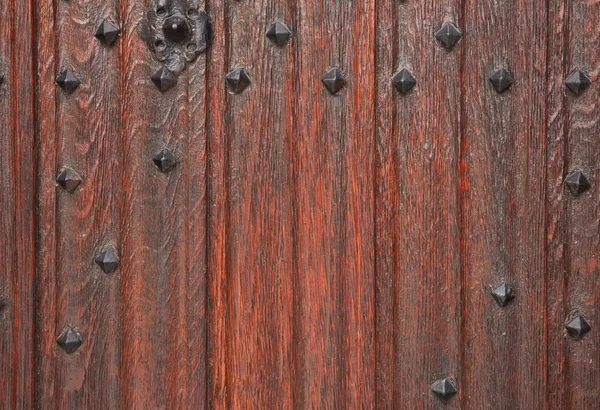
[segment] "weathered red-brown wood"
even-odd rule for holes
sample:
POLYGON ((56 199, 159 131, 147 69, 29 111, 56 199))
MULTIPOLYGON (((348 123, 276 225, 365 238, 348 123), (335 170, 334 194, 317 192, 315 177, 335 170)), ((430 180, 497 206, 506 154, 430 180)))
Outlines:
MULTIPOLYGON (((460 1, 438 3, 385 1, 378 4, 377 105, 377 188, 376 192, 377 252, 377 341, 378 407, 437 408, 442 403, 430 393, 430 385, 437 379, 451 377, 460 384, 460 276, 458 156, 460 129, 461 52, 464 44, 458 43, 453 50, 447 51, 435 40, 434 33, 446 20, 462 27, 460 1), (398 95, 391 82, 392 76, 403 67, 409 69, 418 81, 415 89, 407 95, 398 95)), ((449 404, 450 408, 460 408, 459 400, 453 399, 449 404)))
MULTIPOLYGON (((181 79, 187 98, 187 126, 183 132, 187 132, 182 139, 182 151, 187 150, 187 157, 181 164, 181 173, 187 192, 180 201, 186 209, 186 213, 179 216, 178 221, 182 226, 183 235, 176 240, 185 242, 178 245, 183 255, 182 263, 188 276, 182 278, 177 303, 184 322, 183 337, 180 350, 173 350, 172 355, 181 357, 187 363, 181 369, 177 383, 172 384, 172 394, 176 395, 185 392, 180 405, 192 408, 209 408, 208 385, 208 327, 208 286, 207 243, 209 235, 207 217, 209 204, 208 200, 207 173, 208 162, 207 153, 208 141, 207 120, 208 89, 207 82, 207 56, 201 55, 188 69, 188 74, 181 79)), ((190 1, 190 6, 203 11, 207 6, 205 0, 190 1)), ((175 276, 180 269, 175 265, 170 273, 175 276)))
POLYGON ((100 5, 84 2, 41 3, 39 10, 38 76, 40 84, 40 239, 39 280, 40 317, 39 404, 49 407, 111 407, 142 405, 158 408, 168 403, 190 408, 204 407, 206 395, 206 347, 205 196, 204 57, 180 76, 178 88, 162 94, 148 79, 161 65, 153 61, 137 30, 140 19, 145 16, 150 3, 116 2, 100 5), (53 179, 62 165, 70 165, 85 177, 80 189, 72 195, 56 189, 53 179), (79 351, 69 356, 56 347, 56 338, 66 324, 78 326, 85 343, 79 351), (112 47, 106 47, 92 37, 103 18, 108 18, 123 28, 122 38, 112 47), (82 85, 69 97, 57 88, 53 79, 62 68, 71 68, 82 77, 82 85), (109 246, 121 255, 121 265, 116 272, 104 274, 93 261, 94 256, 109 246), (180 157, 180 164, 169 174, 161 174, 151 160, 162 147, 168 147, 180 157))
POLYGON ((231 124, 227 101, 228 96, 224 78, 229 66, 229 41, 227 29, 229 18, 229 2, 212 2, 207 6, 215 26, 213 30, 214 38, 207 57, 206 85, 207 91, 207 116, 206 120, 207 142, 207 230, 208 316, 208 374, 207 403, 209 408, 226 409, 231 407, 231 398, 229 384, 228 345, 229 341, 228 278, 229 261, 227 255, 228 228, 227 224, 229 193, 227 186, 230 176, 228 165, 228 154, 230 127, 231 124), (209 109, 209 107, 221 107, 222 109, 209 109))
POLYGON ((209 78, 209 88, 220 108, 211 111, 212 117, 210 140, 211 175, 219 179, 214 179, 211 194, 220 209, 211 209, 211 219, 216 235, 211 237, 211 251, 223 255, 223 260, 211 265, 211 277, 216 287, 211 295, 215 330, 223 335, 222 351, 213 363, 213 388, 217 390, 212 404, 217 408, 265 408, 275 403, 283 408, 292 408, 292 309, 294 273, 292 239, 293 184, 289 174, 291 130, 294 75, 291 46, 280 48, 268 41, 264 34, 275 20, 291 23, 291 10, 288 4, 270 1, 232 3, 221 9, 213 9, 217 41, 209 55, 215 58, 215 74, 209 78), (252 85, 238 95, 225 90, 225 73, 236 68, 245 68, 252 76, 252 85))
POLYGON ((492 403, 499 408, 544 408, 546 404, 546 377, 545 286, 546 278, 545 225, 546 114, 546 62, 547 18, 546 5, 530 2, 465 1, 465 28, 462 85, 463 110, 460 160, 461 208, 462 297, 461 360, 463 367, 461 397, 464 408, 485 408, 492 403), (500 94, 492 86, 488 78, 501 67, 513 73, 515 82, 511 89, 500 94), (506 281, 514 290, 515 299, 504 308, 497 305, 491 295, 491 290, 506 281))
POLYGON ((374 288, 375 275, 374 210, 374 158, 375 1, 351 2, 318 2, 303 0, 298 3, 295 20, 296 36, 297 103, 294 110, 296 133, 292 136, 295 220, 293 233, 296 258, 296 281, 294 307, 295 335, 295 404, 302 408, 367 408, 375 406, 375 346, 374 323, 375 311, 374 288), (348 85, 336 96, 331 96, 319 81, 330 67, 339 67, 348 80, 348 85))
POLYGON ((119 273, 105 275, 94 262, 94 256, 108 247, 118 249, 118 228, 117 199, 119 194, 120 164, 117 160, 121 142, 116 138, 120 127, 118 71, 113 68, 119 66, 118 54, 95 41, 82 42, 81 38, 92 38, 96 28, 105 17, 115 20, 115 2, 109 2, 100 7, 92 2, 58 3, 53 6, 54 42, 51 48, 39 50, 44 55, 52 53, 52 67, 46 74, 44 92, 54 94, 54 106, 37 114, 42 122, 50 121, 46 117, 54 116, 54 128, 43 132, 40 145, 54 152, 53 165, 42 169, 40 179, 48 190, 56 190, 55 203, 44 208, 44 212, 53 213, 54 233, 46 252, 54 252, 54 262, 50 270, 40 269, 42 281, 54 281, 54 304, 43 309, 43 324, 53 324, 45 335, 48 339, 43 342, 54 356, 53 369, 42 377, 54 378, 55 383, 53 392, 41 392, 42 405, 49 407, 87 407, 94 405, 113 407, 119 404, 118 371, 120 363, 119 292, 119 273), (84 348, 68 356, 56 346, 55 340, 65 326, 74 326, 82 335, 84 348), (69 166, 81 174, 83 181, 78 190, 71 194, 54 185, 52 180, 63 166, 69 166), (73 95, 64 94, 52 79, 63 69, 72 69, 81 78, 81 85, 73 95))
POLYGON ((36 357, 37 376, 35 380, 36 401, 50 407, 56 405, 55 392, 58 384, 55 378, 57 325, 56 321, 57 297, 57 241, 58 237, 57 222, 57 189, 54 179, 59 167, 58 162, 59 145, 57 136, 57 118, 56 114, 57 94, 55 79, 57 73, 56 50, 56 39, 61 33, 56 30, 54 2, 50 0, 42 0, 37 5, 36 15, 37 19, 36 33, 37 43, 36 51, 37 111, 38 168, 37 191, 37 227, 38 235, 36 267, 36 302, 37 314, 36 357))
POLYGON ((120 164, 118 160, 121 145, 118 138, 120 123, 118 54, 95 41, 82 43, 81 38, 91 38, 103 18, 119 21, 114 4, 101 7, 83 2, 75 4, 42 2, 39 9, 38 38, 44 38, 38 42, 38 76, 40 93, 38 119, 40 126, 39 149, 40 161, 39 182, 40 242, 38 266, 39 329, 41 329, 38 366, 39 372, 38 401, 42 407, 88 406, 116 407, 119 402, 118 375, 121 360, 119 314, 119 274, 105 275, 94 262, 94 256, 108 246, 118 249, 118 226, 117 201, 119 190, 120 164), (56 346, 56 338, 67 324, 75 326, 83 336, 84 348, 69 357, 56 346), (63 191, 53 182, 57 172, 66 164, 83 175, 83 183, 73 195, 63 191), (54 80, 59 71, 68 68, 74 70, 83 81, 74 95, 66 95, 56 85, 54 80))
POLYGON ((36 2, 11 2, 0 10, 0 146, 4 155, 0 170, 0 408, 594 408, 600 407, 598 240, 598 47, 600 8, 594 0, 500 1, 489 0, 320 2, 190 0, 183 3, 209 11, 214 27, 213 45, 178 76, 177 86, 162 94, 149 78, 161 65, 138 34, 139 23, 157 3, 153 0, 40 0, 36 2), (444 50, 433 36, 443 21, 452 21, 464 32, 461 42, 451 51, 444 50), (254 83, 244 92, 232 95, 225 85, 225 73, 236 67, 248 68, 254 83), (77 327, 85 342, 70 356, 56 346, 56 338, 67 323, 77 327), (65 164, 83 174, 82 186, 72 195, 57 187, 54 177, 65 164), (124 32, 113 47, 104 46, 92 36, 104 17, 118 24, 124 32), (576 199, 564 188, 564 177, 571 170, 583 170, 593 186, 576 199), (432 381, 449 376, 456 380, 459 393, 444 406, 430 391, 432 381), (595 82, 579 97, 566 90, 563 80, 575 69, 584 69, 595 82), (336 97, 329 94, 320 81, 326 69, 338 66, 349 83, 336 97), (294 32, 290 44, 278 48, 264 36, 273 21, 287 22, 294 32), (498 95, 487 78, 500 66, 509 69, 517 80, 510 91, 498 95), (70 96, 56 87, 55 76, 66 67, 78 72, 83 84, 70 96), (405 67, 417 78, 417 87, 404 97, 394 90, 390 78, 405 67), (121 266, 105 275, 94 262, 94 256, 109 246, 120 254, 121 266), (593 328, 578 342, 566 334, 564 323, 575 314, 582 314, 593 328), (162 174, 152 162, 153 155, 167 146, 180 161, 172 171, 162 174), (513 287, 516 299, 504 308, 497 306, 489 292, 505 280, 513 287))
POLYGON ((122 56, 121 73, 122 105, 121 151, 122 171, 120 184, 121 252, 121 336, 123 347, 120 375, 121 402, 123 406, 200 408, 206 406, 206 317, 205 218, 206 212, 205 179, 206 165, 204 56, 178 76, 176 86, 163 93, 150 81, 151 75, 161 68, 161 63, 154 58, 139 35, 139 22, 156 2, 127 0, 121 3, 123 33, 120 46, 122 56), (168 173, 161 173, 151 159, 164 148, 171 150, 179 163, 168 173))
POLYGON ((566 1, 549 1, 549 24, 548 91, 547 237, 548 265, 547 293, 548 297, 547 333, 548 347, 548 400, 557 408, 594 409, 600 407, 600 367, 597 360, 600 355, 600 332, 598 334, 600 290, 598 279, 598 225, 599 221, 598 184, 600 177, 597 164, 598 160, 600 121, 598 110, 598 66, 600 55, 597 45, 600 33, 597 22, 600 16, 600 5, 588 0, 566 1), (573 197, 565 187, 564 178, 571 171, 582 171, 591 182, 591 189, 577 198, 573 197), (576 69, 584 70, 594 82, 589 89, 579 96, 574 95, 564 85, 565 79, 576 69), (578 342, 565 334, 566 322, 577 314, 584 316, 593 330, 578 342))
POLYGON ((374 394, 373 337, 373 273, 372 199, 372 130, 369 118, 372 113, 372 52, 352 61, 340 59, 339 54, 350 54, 353 41, 372 49, 374 18, 372 6, 331 5, 321 9, 309 1, 295 5, 233 3, 213 8, 217 41, 211 51, 216 74, 210 77, 212 99, 230 114, 214 111, 210 127, 211 201, 216 206, 210 209, 211 292, 212 311, 211 352, 215 354, 211 375, 214 405, 218 408, 280 406, 334 406, 346 401, 356 406, 372 404, 374 394), (319 79, 330 65, 341 65, 355 88, 337 97, 328 96, 319 79), (239 65, 247 68, 253 76, 253 85, 240 95, 224 94, 223 74, 239 65), (291 25, 294 33, 291 44, 279 50, 263 36, 276 18, 291 25), (311 109, 316 99, 323 99, 323 111, 311 109), (360 34, 349 28, 357 25, 368 28, 360 34), (368 172, 358 172, 359 164, 368 172), (365 117, 353 116, 359 110, 365 117))
POLYGON ((34 57, 30 50, 34 44, 34 9, 30 2, 4 4, 0 9, 0 117, 0 148, 2 155, 0 162, 0 346, 0 408, 32 408, 34 401, 35 353, 35 274, 36 204, 35 200, 36 186, 35 94, 34 89, 34 57))

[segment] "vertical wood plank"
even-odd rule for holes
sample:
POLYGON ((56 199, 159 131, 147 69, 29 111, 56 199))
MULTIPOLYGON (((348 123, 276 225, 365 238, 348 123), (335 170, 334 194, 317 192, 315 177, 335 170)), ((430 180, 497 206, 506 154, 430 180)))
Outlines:
POLYGON ((396 136, 399 132, 397 118, 397 108, 396 99, 390 80, 398 64, 399 32, 404 5, 400 6, 397 1, 379 1, 376 8, 376 95, 376 109, 375 194, 376 286, 375 291, 376 313, 375 317, 376 363, 376 408, 393 408, 397 401, 396 370, 396 346, 395 341, 396 335, 395 284, 395 255, 397 230, 395 223, 397 184, 395 153, 396 136))
POLYGON ((297 4, 296 23, 296 69, 298 73, 295 132, 293 139, 293 172, 295 189, 295 218, 296 282, 294 306, 295 336, 295 405, 299 408, 369 408, 375 405, 374 286, 374 167, 375 1, 351 2, 319 2, 302 0, 297 4), (336 96, 329 95, 320 80, 329 67, 339 67, 348 79, 348 85, 336 96))
POLYGON ((547 8, 545 3, 514 1, 502 2, 465 0, 465 22, 463 84, 463 117, 461 152, 462 240, 463 263, 462 352, 463 378, 462 403, 465 408, 485 408, 492 403, 499 408, 546 408, 546 404, 545 260, 546 83, 547 8), (511 90, 499 95, 488 79, 496 69, 505 68, 514 74, 515 82, 511 90), (497 305, 491 295, 491 290, 506 281, 514 290, 515 300, 503 308, 497 305))
POLYGON ((0 370, 3 380, 0 389, 0 402, 4 408, 32 408, 34 400, 35 359, 34 355, 35 331, 35 224, 36 136, 34 111, 35 105, 33 53, 21 51, 30 50, 34 44, 33 10, 31 2, 13 2, 4 4, 0 11, 0 75, 2 79, 0 86, 0 148, 2 152, 0 167, 0 231, 0 346, 0 370))
POLYGON ((165 146, 174 151, 169 141, 177 90, 172 88, 166 97, 150 81, 151 74, 160 68, 160 64, 153 60, 142 41, 137 37, 137 26, 154 2, 148 1, 137 2, 125 0, 121 3, 124 26, 122 52, 124 61, 121 66, 123 97, 122 110, 123 172, 121 188, 123 192, 120 204, 123 221, 122 232, 121 269, 123 277, 122 291, 123 305, 122 323, 123 335, 123 362, 120 375, 123 407, 132 407, 136 405, 148 408, 166 407, 168 385, 166 356, 176 338, 167 338, 168 322, 165 313, 167 285, 169 281, 164 251, 165 231, 170 224, 162 218, 163 200, 167 195, 167 187, 174 174, 163 175, 151 165, 151 159, 155 151, 165 146))
POLYGON ((58 69, 56 49, 56 42, 60 35, 60 28, 56 24, 56 9, 53 0, 40 0, 37 4, 36 14, 37 64, 36 68, 37 94, 38 152, 38 174, 37 183, 38 219, 37 226, 39 242, 36 285, 37 305, 37 353, 36 401, 41 408, 52 408, 57 406, 56 395, 57 384, 55 375, 58 357, 56 353, 57 319, 57 263, 58 243, 57 188, 54 180, 59 166, 59 145, 57 115, 57 100, 59 92, 56 87, 55 79, 58 69))
POLYGON ((208 206, 207 211, 208 235, 207 239, 208 299, 208 375, 210 381, 207 390, 208 407, 218 409, 231 409, 231 397, 228 382, 230 375, 229 360, 229 334, 228 271, 229 267, 227 244, 228 237, 229 199, 228 183, 230 176, 228 165, 228 156, 230 121, 224 77, 229 65, 229 3, 218 0, 207 0, 207 8, 214 23, 214 39, 207 55, 207 132, 207 190, 208 206))
MULTIPOLYGON (((55 401, 40 401, 45 406, 65 406, 87 407, 93 404, 105 407, 115 407, 119 404, 118 371, 120 361, 119 294, 119 271, 107 275, 94 263, 94 256, 107 248, 118 249, 117 201, 120 166, 118 161, 120 117, 119 98, 119 58, 117 49, 104 46, 94 38, 95 31, 105 17, 118 24, 114 1, 99 5, 95 2, 78 2, 55 4, 57 26, 61 28, 54 36, 57 58, 55 72, 43 78, 55 87, 47 92, 55 92, 55 107, 39 113, 40 117, 55 116, 57 126, 51 133, 43 135, 43 146, 56 150, 54 166, 44 167, 39 179, 50 190, 54 178, 62 166, 70 166, 82 175, 83 183, 75 193, 71 194, 57 188, 55 204, 43 203, 43 217, 48 217, 55 242, 44 250, 56 254, 55 265, 41 267, 42 281, 53 281, 43 276, 50 275, 55 277, 55 305, 43 313, 44 326, 52 325, 53 329, 45 334, 49 339, 42 342, 42 356, 51 352, 55 359, 54 370, 49 376, 55 380, 54 393, 44 392, 41 396, 53 393, 55 401), (56 346, 55 340, 65 326, 75 326, 83 338, 83 346, 75 353, 68 355, 56 346), (77 73, 83 84, 71 95, 66 95, 55 84, 53 77, 64 69, 70 69, 77 73), (46 213, 46 205, 56 209, 46 213)), ((40 226, 45 226, 48 221, 40 221, 40 226)), ((48 120, 42 117, 39 122, 44 123, 48 120)))
POLYGON ((225 380, 217 379, 218 389, 226 392, 227 402, 219 393, 215 398, 216 408, 263 408, 272 406, 292 408, 292 309, 294 269, 292 247, 292 182, 289 173, 291 120, 293 116, 293 82, 292 45, 277 47, 265 37, 266 31, 275 20, 291 24, 290 3, 270 1, 233 3, 216 12, 221 36, 227 36, 228 46, 216 45, 211 54, 227 54, 225 65, 215 64, 215 75, 209 79, 220 104, 211 104, 213 119, 223 114, 219 111, 226 110, 226 124, 214 120, 211 155, 218 170, 216 175, 226 175, 226 181, 215 181, 215 188, 228 195, 221 204, 227 211, 213 214, 220 240, 214 241, 216 250, 225 254, 224 265, 214 264, 215 281, 227 286, 224 294, 216 295, 215 315, 222 317, 213 323, 225 336, 224 352, 215 363, 215 372, 227 374, 225 380), (219 71, 221 67, 228 71, 241 66, 251 74, 253 84, 241 94, 222 94, 225 83, 225 71, 219 71), (225 158, 220 157, 224 148, 225 158))
MULTIPOLYGON (((184 407, 200 409, 208 407, 209 400, 207 395, 208 383, 208 271, 207 264, 208 212, 207 173, 208 162, 207 151, 208 142, 207 119, 208 84, 207 79, 207 57, 206 53, 199 56, 195 62, 188 67, 181 80, 181 84, 186 87, 187 101, 182 113, 187 113, 187 133, 181 140, 182 152, 187 152, 186 159, 181 162, 181 175, 183 181, 180 187, 182 194, 176 206, 184 208, 177 218, 177 223, 182 224, 175 242, 181 254, 181 263, 184 269, 177 263, 172 270, 180 282, 176 301, 177 307, 180 312, 180 325, 183 339, 180 350, 172 350, 172 356, 181 356, 187 362, 181 368, 181 372, 178 379, 181 383, 172 383, 173 395, 177 395, 181 389, 180 384, 187 387, 182 399, 175 402, 184 407)), ((207 9, 207 2, 203 0, 192 0, 188 5, 201 11, 207 9)))
MULTIPOLYGON (((205 189, 206 154, 205 149, 205 61, 203 55, 179 75, 175 86, 162 94, 149 79, 161 66, 138 35, 139 22, 157 2, 124 0, 120 3, 124 29, 121 50, 123 56, 122 73, 122 172, 120 204, 122 220, 121 246, 122 298, 122 327, 123 353, 120 377, 122 394, 121 406, 159 408, 171 405, 186 408, 200 408, 205 406, 206 316, 205 218, 206 214, 205 189), (154 155, 167 147, 179 162, 169 173, 161 173, 152 161, 154 155)), ((190 8, 203 6, 198 1, 184 2, 184 14, 190 8)))
POLYGON ((123 27, 121 51, 123 58, 121 68, 123 99, 121 112, 123 124, 121 136, 123 146, 122 157, 123 169, 120 204, 122 219, 121 248, 122 296, 123 304, 122 317, 123 362, 120 371, 122 407, 162 408, 166 406, 169 380, 166 358, 169 350, 178 341, 176 337, 168 337, 167 304, 167 287, 171 280, 168 276, 165 248, 170 221, 163 218, 163 210, 168 209, 167 196, 172 200, 172 190, 167 194, 169 183, 176 180, 178 171, 163 175, 152 165, 152 156, 166 146, 180 158, 180 153, 169 143, 174 120, 179 87, 162 94, 149 79, 161 65, 153 59, 137 32, 138 25, 155 2, 122 0, 121 5, 123 27))
POLYGON ((567 246, 566 225, 566 203, 570 200, 568 190, 565 190, 563 182, 567 173, 565 136, 568 118, 565 111, 567 92, 564 88, 564 79, 567 74, 564 60, 567 52, 565 45, 568 38, 568 13, 569 8, 565 8, 567 1, 549 1, 548 54, 547 74, 548 78, 547 153, 546 236, 547 258, 547 367, 547 378, 548 382, 546 396, 549 403, 553 403, 552 408, 565 408, 567 401, 566 395, 567 377, 565 355, 566 341, 564 328, 566 311, 565 304, 565 276, 568 262, 565 258, 567 246))
MULTIPOLYGON (((436 42, 434 34, 445 20, 461 27, 461 9, 459 0, 439 3, 380 1, 378 16, 377 93, 377 270, 378 408, 439 408, 443 405, 430 391, 430 384, 448 376, 459 382, 460 259, 459 250, 458 153, 460 117, 461 61, 460 57, 464 44, 458 43, 452 51, 446 51, 436 42), (394 73, 403 68, 409 69, 418 81, 415 89, 408 95, 399 95, 390 83, 394 73)), ((460 408, 458 397, 448 403, 451 408, 460 408)))
POLYGON ((597 187, 600 176, 597 165, 600 147, 597 138, 600 127, 600 117, 597 105, 599 93, 597 84, 600 56, 597 44, 600 33, 597 23, 600 13, 600 5, 593 1, 579 0, 573 2, 550 1, 549 20, 549 76, 548 182, 548 344, 548 397, 554 408, 571 408, 592 409, 600 407, 600 372, 597 361, 600 354, 600 337, 598 332, 600 291, 597 278, 599 272, 597 250, 599 245, 598 234, 599 212, 597 187), (577 68, 586 72, 594 82, 590 88, 578 97, 564 87, 564 80, 577 68), (591 182, 592 189, 576 198, 564 187, 564 178, 571 171, 582 171, 591 182), (566 335, 565 323, 578 314, 584 316, 593 329, 579 342, 566 335))

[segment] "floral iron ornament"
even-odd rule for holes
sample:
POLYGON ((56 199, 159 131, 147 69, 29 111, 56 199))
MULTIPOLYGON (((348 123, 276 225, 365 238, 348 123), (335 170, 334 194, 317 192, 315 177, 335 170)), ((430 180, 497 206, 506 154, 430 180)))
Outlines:
POLYGON ((178 74, 184 70, 187 63, 193 62, 209 46, 211 38, 211 24, 207 13, 198 9, 197 0, 156 0, 152 9, 148 11, 147 17, 140 22, 139 33, 140 37, 145 40, 150 50, 161 63, 174 74, 178 74))

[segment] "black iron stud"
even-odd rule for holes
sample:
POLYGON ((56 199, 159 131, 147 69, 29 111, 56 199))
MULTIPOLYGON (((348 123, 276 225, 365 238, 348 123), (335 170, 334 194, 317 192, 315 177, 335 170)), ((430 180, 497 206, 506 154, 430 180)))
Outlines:
POLYGON ((446 50, 451 50, 457 43, 460 39, 462 35, 459 29, 453 23, 449 22, 445 22, 439 30, 435 34, 436 39, 443 45, 446 50))
POLYGON ((592 328, 583 316, 579 315, 569 321, 566 325, 567 332, 575 339, 579 339, 586 335, 592 328))
POLYGON ((413 89, 416 84, 416 81, 413 75, 407 69, 403 69, 396 73, 392 79, 392 82, 397 91, 404 95, 408 93, 413 89))
POLYGON ((243 92, 251 83, 251 78, 249 72, 244 68, 236 68, 226 74, 226 82, 232 92, 237 94, 243 92))
POLYGON ((72 169, 68 167, 63 167, 57 176, 56 179, 57 184, 66 191, 70 193, 74 192, 82 182, 82 178, 79 173, 72 169))
POLYGON ((582 172, 578 171, 572 171, 567 175, 565 179, 565 183, 572 195, 576 197, 587 191, 590 187, 590 183, 582 172))
POLYGON ((431 389, 434 394, 439 398, 444 401, 448 400, 458 392, 456 388, 453 380, 449 378, 445 378, 436 381, 431 385, 431 389))
POLYGON ((580 70, 575 70, 566 78, 565 83, 568 89, 576 95, 583 93, 591 84, 591 80, 589 76, 584 72, 580 70))
POLYGON ((498 93, 502 93, 506 91, 511 87, 514 82, 513 74, 504 68, 501 68, 493 73, 489 80, 492 84, 498 93))
POLYGON ((340 91, 346 86, 347 82, 340 70, 336 67, 335 67, 328 70, 323 77, 322 80, 323 83, 329 92, 333 95, 337 94, 340 91))
POLYGON ((176 165, 177 161, 175 157, 170 150, 165 148, 154 156, 153 160, 154 164, 158 167, 161 172, 165 173, 169 171, 176 165))
POLYGON ((279 22, 274 22, 268 30, 266 34, 267 38, 280 47, 286 45, 289 41, 291 37, 292 32, 289 26, 283 23, 279 22))
POLYGON ((174 73, 166 67, 163 66, 156 72, 151 76, 151 79, 156 86, 161 92, 165 92, 171 88, 176 84, 176 79, 174 73))
POLYGON ((189 39, 191 35, 191 29, 190 25, 185 17, 181 15, 173 15, 165 20, 163 24, 163 31, 166 38, 170 41, 174 43, 182 43, 189 39))
POLYGON ((116 41, 120 33, 120 28, 108 20, 105 20, 100 24, 94 36, 107 46, 113 45, 116 41))
POLYGON ((61 71, 56 78, 56 82, 63 90, 66 94, 70 94, 74 92, 79 86, 81 82, 77 75, 73 71, 69 69, 64 69, 66 70, 61 71))
POLYGON ((95 261, 104 273, 109 273, 115 270, 118 266, 120 261, 117 253, 112 250, 105 250, 95 257, 95 261))
POLYGON ((212 35, 211 23, 207 13, 198 9, 198 1, 190 1, 157 0, 150 2, 153 6, 146 12, 146 17, 139 22, 137 33, 145 42, 149 49, 156 59, 177 76, 209 46, 212 35))
POLYGON ((495 300, 499 306, 504 307, 514 298, 513 290, 507 283, 503 283, 491 291, 492 295, 495 300))
POLYGON ((57 344, 68 354, 72 354, 82 345, 83 341, 81 336, 72 326, 66 326, 56 340, 57 344))

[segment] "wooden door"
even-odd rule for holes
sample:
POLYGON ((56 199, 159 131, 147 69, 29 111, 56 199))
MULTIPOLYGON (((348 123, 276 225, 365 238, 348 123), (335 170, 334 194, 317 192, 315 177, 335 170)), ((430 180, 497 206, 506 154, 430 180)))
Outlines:
POLYGON ((600 120, 598 75, 600 68, 600 3, 594 0, 369 0, 353 1, 289 0, 36 0, 6 1, 0 9, 0 185, 0 409, 98 409, 271 409, 600 409, 600 120))

